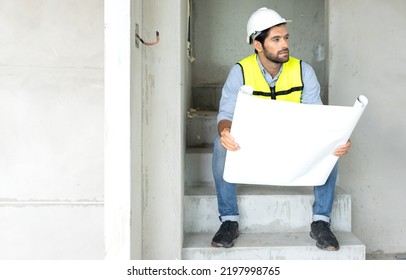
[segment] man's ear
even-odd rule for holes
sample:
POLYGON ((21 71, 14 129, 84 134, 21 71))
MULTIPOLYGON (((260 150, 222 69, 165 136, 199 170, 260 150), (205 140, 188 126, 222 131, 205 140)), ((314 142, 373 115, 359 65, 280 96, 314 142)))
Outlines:
POLYGON ((254 48, 256 49, 258 53, 263 51, 263 47, 261 43, 262 42, 260 42, 256 40, 254 40, 253 43, 254 48))

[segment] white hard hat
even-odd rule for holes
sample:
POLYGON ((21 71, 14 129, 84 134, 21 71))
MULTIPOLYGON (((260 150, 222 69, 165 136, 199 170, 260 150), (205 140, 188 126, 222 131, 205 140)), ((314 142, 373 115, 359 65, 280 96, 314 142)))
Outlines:
POLYGON ((256 33, 259 33, 255 35, 257 35, 262 31, 269 28, 277 25, 283 23, 290 22, 290 20, 287 20, 281 17, 278 13, 271 9, 264 7, 263 7, 254 12, 250 17, 247 24, 247 43, 250 43, 250 37, 256 33))

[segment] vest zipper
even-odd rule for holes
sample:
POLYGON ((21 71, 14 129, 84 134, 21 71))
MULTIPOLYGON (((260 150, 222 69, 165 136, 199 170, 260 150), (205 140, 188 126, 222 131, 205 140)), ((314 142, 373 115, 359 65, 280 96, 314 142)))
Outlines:
POLYGON ((271 93, 271 99, 276 100, 275 87, 270 87, 271 93))

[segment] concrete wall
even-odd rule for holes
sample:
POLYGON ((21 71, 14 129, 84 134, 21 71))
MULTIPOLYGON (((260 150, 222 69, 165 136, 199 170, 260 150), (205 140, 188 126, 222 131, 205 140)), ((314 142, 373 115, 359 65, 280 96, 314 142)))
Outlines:
POLYGON ((352 104, 358 95, 363 94, 369 98, 369 104, 352 137, 353 145, 350 153, 340 161, 340 185, 353 196, 353 231, 367 246, 367 252, 376 252, 393 253, 406 251, 406 205, 405 201, 406 189, 404 184, 406 177, 406 151, 404 147, 406 140, 406 113, 404 106, 406 99, 406 72, 404 68, 406 61, 406 55, 403 50, 406 40, 403 35, 406 24, 406 2, 401 0, 390 0, 386 1, 372 0, 353 1, 349 0, 330 0, 330 21, 329 25, 330 39, 330 99, 332 104, 343 105, 352 104))
POLYGON ((1 1, 0 18, 0 131, 0 259, 99 259, 104 257, 103 208, 103 33, 103 1, 97 0, 82 1, 76 0, 53 1, 47 0, 16 0, 12 1, 1 1))
MULTIPOLYGON (((160 32, 160 43, 154 46, 145 46, 140 43, 139 48, 133 48, 134 64, 134 80, 140 80, 141 84, 133 85, 132 98, 138 102, 132 102, 132 135, 133 143, 139 143, 140 157, 133 154, 133 183, 132 190, 134 196, 141 196, 142 208, 133 204, 134 209, 141 211, 141 223, 138 221, 134 224, 142 229, 133 227, 132 231, 142 233, 141 248, 132 247, 132 257, 146 259, 180 259, 183 237, 182 204, 183 200, 185 140, 186 94, 189 82, 187 78, 186 35, 187 20, 186 16, 187 0, 170 1, 150 0, 142 2, 142 13, 135 11, 134 23, 139 24, 139 35, 146 41, 155 41, 155 30, 160 32), (137 174, 141 174, 140 180, 136 179, 137 174), (140 164, 136 162, 137 158, 141 160, 140 164)), ((138 242, 137 237, 133 235, 133 242, 138 242)), ((139 2, 135 7, 140 7, 139 2)), ((137 145, 132 148, 138 149, 137 145)))
POLYGON ((180 259, 183 237, 182 205, 183 201, 185 138, 185 127, 187 91, 190 87, 190 72, 186 54, 187 16, 187 0, 169 2, 136 0, 105 0, 106 45, 105 52, 105 104, 106 132, 105 167, 105 193, 106 197, 105 210, 106 258, 126 260, 130 259, 180 259), (155 31, 160 32, 160 42, 152 47, 133 40, 135 32, 147 42, 155 41, 155 31))
POLYGON ((118 259, 129 260, 131 253, 131 222, 132 212, 131 181, 132 177, 131 170, 132 166, 131 161, 132 151, 138 152, 138 146, 131 147, 131 70, 132 66, 131 55, 131 48, 134 36, 131 32, 131 0, 104 0, 105 34, 105 73, 104 77, 105 91, 105 137, 104 164, 105 218, 105 237, 106 259, 118 259))

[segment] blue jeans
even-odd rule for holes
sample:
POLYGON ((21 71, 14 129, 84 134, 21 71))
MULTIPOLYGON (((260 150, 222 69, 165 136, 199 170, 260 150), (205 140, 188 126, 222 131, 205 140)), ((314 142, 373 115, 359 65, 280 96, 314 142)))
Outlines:
MULTIPOLYGON (((219 217, 221 222, 228 220, 233 221, 239 221, 239 215, 237 201, 236 184, 226 182, 223 178, 226 154, 226 149, 221 146, 219 135, 214 142, 214 146, 212 162, 212 169, 217 193, 219 217)), ((330 222, 330 216, 334 200, 336 181, 338 169, 338 164, 336 164, 324 185, 314 187, 314 201, 312 209, 313 211, 313 221, 322 220, 326 222, 330 222)))

